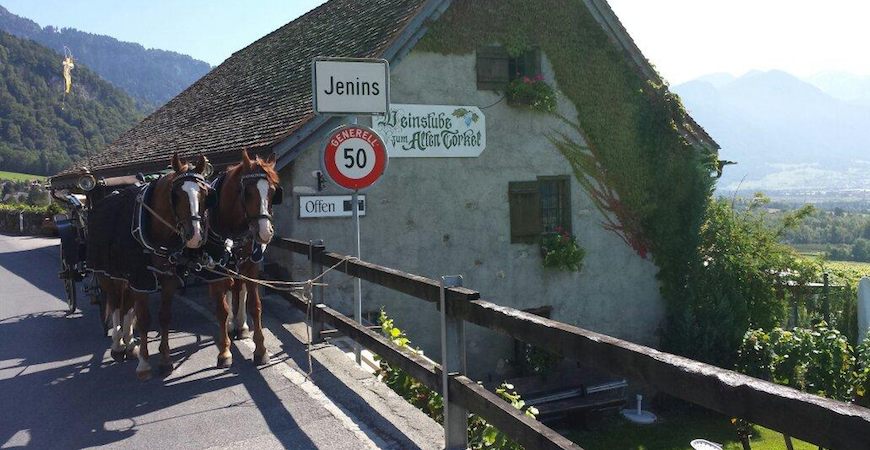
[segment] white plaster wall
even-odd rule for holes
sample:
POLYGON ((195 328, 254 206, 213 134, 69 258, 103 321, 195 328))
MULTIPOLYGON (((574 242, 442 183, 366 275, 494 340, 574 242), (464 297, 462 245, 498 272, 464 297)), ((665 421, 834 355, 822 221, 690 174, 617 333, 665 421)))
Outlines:
MULTIPOLYGON (((620 238, 600 226, 601 217, 573 176, 571 188, 573 234, 587 251, 584 269, 578 274, 543 269, 538 245, 510 244, 508 183, 550 175, 573 175, 569 164, 545 137, 557 130, 574 134, 556 117, 508 105, 497 92, 476 90, 475 55, 447 56, 413 51, 401 62, 391 67, 392 99, 393 103, 471 105, 486 108, 487 148, 479 158, 392 158, 385 176, 368 194, 368 216, 361 219, 363 259, 432 278, 448 274, 463 274, 466 287, 480 291, 484 299, 520 309, 552 305, 554 319, 646 345, 658 344, 656 331, 664 317, 664 305, 655 276, 657 271, 652 261, 639 258, 620 238)), ((434 305, 364 283, 363 311, 376 311, 382 306, 428 355, 439 358, 439 320, 434 305)), ((353 225, 351 219, 298 219, 298 203, 295 196, 277 211, 277 234, 300 239, 323 238, 329 251, 353 254, 353 225)), ((467 331, 469 371, 474 376, 504 376, 510 369, 503 359, 513 357, 513 341, 472 325, 467 331)), ((314 188, 316 180, 309 174, 319 168, 319 148, 311 147, 280 173, 287 193, 314 188)), ((327 304, 350 314, 352 283, 327 288, 327 304)), ((295 269, 294 278, 307 278, 308 262, 304 257, 288 258, 275 249, 269 254, 295 269)), ((575 106, 559 95, 559 114, 576 119, 575 106)), ((543 71, 548 80, 554 80, 552 69, 544 54, 543 71)), ((339 193, 330 186, 320 194, 339 193)), ((345 276, 330 277, 339 283, 345 276)))

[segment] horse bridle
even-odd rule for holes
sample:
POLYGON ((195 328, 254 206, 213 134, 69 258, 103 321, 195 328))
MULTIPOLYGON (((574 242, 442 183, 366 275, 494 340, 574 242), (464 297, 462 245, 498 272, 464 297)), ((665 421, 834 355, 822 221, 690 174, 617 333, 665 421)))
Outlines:
POLYGON ((203 215, 216 200, 216 194, 213 189, 206 181, 204 176, 195 172, 186 172, 175 177, 172 182, 171 189, 170 202, 172 213, 176 223, 181 224, 182 221, 179 219, 175 203, 175 189, 180 185, 187 181, 192 181, 196 183, 206 191, 206 196, 204 208, 199 214, 194 214, 191 210, 191 215, 187 222, 192 225, 194 222, 205 223, 203 215))
MULTIPOLYGON (((271 205, 280 205, 283 200, 283 188, 279 185, 277 185, 271 200, 270 210, 261 213, 253 216, 249 216, 247 209, 243 204, 243 212, 247 224, 261 219, 265 219, 271 222, 273 221, 273 217, 271 213, 271 205)), ((260 180, 266 180, 271 186, 271 182, 266 173, 260 172, 242 176, 240 182, 241 199, 247 199, 246 192, 248 185, 253 185, 260 180), (250 180, 256 180, 253 182, 250 180)))

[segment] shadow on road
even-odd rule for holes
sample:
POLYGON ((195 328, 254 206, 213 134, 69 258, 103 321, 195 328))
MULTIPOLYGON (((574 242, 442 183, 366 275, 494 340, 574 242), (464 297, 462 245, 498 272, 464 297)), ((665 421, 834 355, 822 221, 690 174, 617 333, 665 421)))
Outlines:
MULTIPOLYGON (((317 448, 303 432, 289 433, 285 431, 299 428, 259 371, 238 354, 236 364, 229 370, 215 369, 209 356, 209 365, 182 378, 155 379, 144 383, 135 380, 135 362, 116 363, 106 356, 109 340, 96 333, 98 325, 89 321, 69 320, 59 312, 44 312, 0 319, 0 423, 0 446, 25 429, 29 437, 26 448, 79 448, 119 443, 135 435, 146 427, 162 427, 168 430, 160 441, 152 443, 157 447, 203 447, 232 444, 233 435, 223 436, 219 431, 245 427, 239 420, 240 408, 255 408, 262 413, 269 428, 286 448, 317 448), (211 404, 180 408, 184 403, 207 395, 211 404), (228 388, 242 386, 251 398, 242 400, 228 388), (185 434, 184 429, 199 429, 207 438, 185 434), (215 430, 215 442, 207 442, 211 427, 215 430)), ((210 335, 217 326, 174 302, 175 324, 194 336, 193 342, 175 346, 172 354, 177 369, 198 357, 197 365, 202 365, 204 356, 197 353, 214 345, 210 335)), ((158 337, 152 332, 150 349, 156 350, 158 337)), ((152 364, 156 366, 156 357, 152 355, 152 364)), ((136 447, 129 444, 120 447, 136 447)))
MULTIPOLYGON (((294 386, 276 391, 274 386, 282 377, 269 366, 257 368, 233 345, 234 365, 228 370, 214 368, 214 334, 218 330, 211 317, 206 317, 179 301, 173 302, 173 325, 183 332, 171 332, 176 375, 143 383, 135 379, 136 361, 117 363, 108 358, 109 339, 101 335, 94 307, 84 304, 84 313, 68 316, 63 313, 62 286, 58 278, 58 245, 47 245, 27 250, 0 252, 0 267, 16 278, 16 295, 3 292, 7 280, 0 279, 0 446, 23 446, 31 448, 79 448, 104 445, 127 448, 155 447, 194 448, 231 445, 270 434, 282 447, 296 449, 330 448, 330 444, 317 444, 299 427, 331 417, 322 405, 294 386)), ((418 448, 413 442, 324 366, 315 361, 314 383, 337 405, 362 421, 361 427, 374 441, 385 440, 396 448, 418 448)), ((274 349, 273 366, 291 358, 307 369, 305 349, 295 337, 281 327, 271 330, 283 346, 274 349)), ((157 334, 151 331, 152 365, 156 366, 157 334)), ((314 429, 319 437, 330 436, 330 430, 314 429)), ((292 320, 279 311, 273 311, 278 320, 292 320)), ((354 442, 332 442, 346 448, 354 442)), ((157 306, 156 296, 151 299, 153 312, 157 306)))

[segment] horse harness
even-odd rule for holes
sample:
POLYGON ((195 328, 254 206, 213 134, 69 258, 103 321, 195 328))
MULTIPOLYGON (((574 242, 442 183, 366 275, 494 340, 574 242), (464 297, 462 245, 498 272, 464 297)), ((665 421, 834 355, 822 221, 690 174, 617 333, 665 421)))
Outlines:
POLYGON ((191 226, 198 221, 203 229, 204 234, 208 234, 208 221, 204 216, 205 212, 217 201, 216 193, 212 187, 201 174, 194 172, 186 172, 176 176, 172 181, 171 186, 170 205, 174 220, 177 225, 173 227, 162 218, 148 205, 153 190, 159 179, 142 185, 136 197, 136 207, 134 211, 134 218, 131 231, 134 237, 146 252, 167 261, 166 266, 175 265, 191 258, 184 258, 185 242, 182 236, 181 225, 182 221, 178 216, 176 208, 176 188, 185 182, 192 181, 203 187, 207 193, 204 211, 200 214, 192 214, 187 221, 191 226), (170 247, 155 245, 148 236, 150 230, 146 218, 146 212, 158 219, 162 224, 172 229, 174 235, 177 240, 176 244, 170 247))
MULTIPOLYGON (((237 269, 243 264, 249 261, 257 263, 262 262, 266 246, 255 242, 250 223, 262 219, 273 221, 272 211, 265 211, 255 215, 249 215, 247 209, 242 207, 246 226, 243 232, 233 234, 228 232, 223 234, 218 231, 219 226, 209 227, 207 241, 205 247, 205 252, 211 263, 218 267, 229 267, 237 269)), ((269 181, 266 173, 260 172, 242 176, 239 182, 240 200, 245 201, 247 188, 256 185, 259 180, 269 181)), ((277 186, 272 198, 272 205, 280 205, 283 199, 283 190, 281 186, 277 186)), ((221 174, 211 184, 211 188, 218 194, 227 174, 221 174)), ((210 220, 217 222, 220 198, 218 195, 218 201, 209 208, 210 220)))

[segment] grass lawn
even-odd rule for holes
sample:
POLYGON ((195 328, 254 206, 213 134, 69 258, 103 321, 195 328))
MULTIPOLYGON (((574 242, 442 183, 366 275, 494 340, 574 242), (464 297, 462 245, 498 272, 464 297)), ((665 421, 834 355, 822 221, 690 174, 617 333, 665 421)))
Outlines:
MULTIPOLYGON (((737 438, 735 426, 730 423, 730 418, 700 409, 693 408, 690 410, 660 414, 656 424, 643 426, 631 424, 616 413, 590 425, 591 430, 571 432, 568 437, 586 450, 691 450, 690 442, 695 439, 704 439, 724 445, 725 450, 742 450, 742 446, 737 438)), ((786 450, 783 436, 779 433, 762 427, 755 427, 751 444, 752 450, 786 450)), ((817 450, 818 447, 793 439, 794 449, 799 450, 817 450)))
POLYGON ((35 175, 19 173, 12 172, 0 171, 0 180, 9 180, 17 182, 20 181, 34 180, 45 181, 47 177, 43 176, 35 175))

